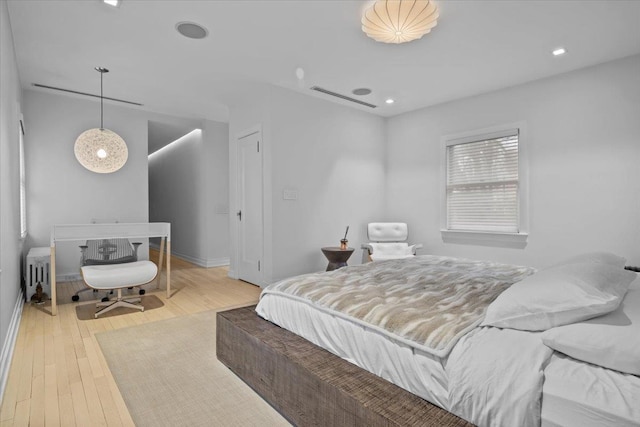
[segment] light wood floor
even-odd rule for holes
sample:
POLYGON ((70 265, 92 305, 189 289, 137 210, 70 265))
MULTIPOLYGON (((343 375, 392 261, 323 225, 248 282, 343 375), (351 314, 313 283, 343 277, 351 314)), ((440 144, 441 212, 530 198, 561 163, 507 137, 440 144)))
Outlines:
MULTIPOLYGON (((165 305, 161 308, 83 321, 77 319, 76 306, 89 302, 67 303, 70 292, 60 292, 62 298, 68 298, 58 308, 58 316, 53 317, 38 306, 25 303, 7 385, 0 409, 0 426, 133 426, 134 424, 100 349, 94 334, 101 331, 122 328, 217 308, 254 303, 258 300, 260 288, 246 283, 228 278, 226 267, 204 269, 198 267, 173 257, 171 279, 172 298, 167 299, 165 290, 146 292, 160 298, 165 305)), ((151 258, 157 260, 157 253, 152 252, 151 258)), ((76 283, 70 286, 80 286, 76 283)))

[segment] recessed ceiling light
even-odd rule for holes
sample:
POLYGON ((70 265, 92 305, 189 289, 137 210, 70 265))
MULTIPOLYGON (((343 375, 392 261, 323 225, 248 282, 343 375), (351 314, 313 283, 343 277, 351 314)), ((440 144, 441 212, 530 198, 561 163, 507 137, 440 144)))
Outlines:
POLYGON ((198 24, 191 22, 179 22, 176 26, 176 30, 181 34, 186 37, 194 39, 201 39, 205 38, 208 34, 207 29, 198 24))
POLYGON ((393 99, 389 98, 385 100, 385 103, 388 104, 392 104, 396 101, 393 99))
POLYGON ((120 3, 120 0, 101 0, 106 4, 114 7, 118 7, 120 3))
POLYGON ((358 88, 356 89, 355 89, 351 92, 355 95, 362 96, 371 94, 372 90, 368 88, 358 88))
POLYGON ((555 56, 560 56, 565 54, 566 53, 566 49, 561 47, 552 51, 552 54, 555 56))

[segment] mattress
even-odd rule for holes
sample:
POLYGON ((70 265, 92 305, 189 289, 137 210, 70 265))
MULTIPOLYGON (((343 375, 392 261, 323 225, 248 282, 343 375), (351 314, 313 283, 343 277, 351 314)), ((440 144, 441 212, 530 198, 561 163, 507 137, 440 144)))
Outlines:
POLYGON ((391 340, 376 331, 325 312, 315 309, 310 305, 275 294, 264 294, 255 310, 262 317, 296 334, 352 363, 389 381, 420 397, 445 409, 449 408, 448 397, 447 377, 445 370, 446 359, 416 350, 410 347, 391 340))
POLYGON ((545 381, 543 387, 542 426, 551 427, 559 426, 568 427, 575 426, 579 427, 640 426, 640 378, 634 375, 626 374, 572 359, 559 353, 554 353, 545 371, 545 381))

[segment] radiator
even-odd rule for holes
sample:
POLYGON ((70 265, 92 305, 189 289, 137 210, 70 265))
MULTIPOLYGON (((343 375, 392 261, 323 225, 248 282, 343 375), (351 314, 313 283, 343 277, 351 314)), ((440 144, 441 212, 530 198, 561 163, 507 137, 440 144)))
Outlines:
POLYGON ((43 291, 50 299, 51 295, 50 264, 50 247, 36 247, 29 250, 26 259, 25 277, 26 295, 26 301, 30 301, 32 296, 36 293, 36 288, 39 282, 41 284, 43 291))

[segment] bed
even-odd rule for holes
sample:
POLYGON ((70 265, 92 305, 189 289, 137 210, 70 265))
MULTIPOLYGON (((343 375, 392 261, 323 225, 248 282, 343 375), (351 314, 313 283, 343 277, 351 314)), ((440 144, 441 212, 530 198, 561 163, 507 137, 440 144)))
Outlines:
MULTIPOLYGON (((425 256, 350 267, 327 273, 310 274, 284 280, 265 289, 256 310, 259 316, 449 412, 477 425, 531 426, 578 425, 640 425, 640 415, 633 402, 640 402, 640 383, 637 374, 624 373, 568 357, 555 350, 564 349, 562 340, 563 328, 576 326, 586 328, 587 337, 594 331, 588 328, 603 327, 596 320, 625 308, 624 301, 640 294, 640 282, 635 274, 623 270, 624 260, 611 254, 598 253, 574 258, 546 271, 536 272, 533 268, 445 257, 425 256), (577 369, 583 379, 588 372, 594 384, 608 384, 609 390, 570 382, 564 372, 577 369), (554 303, 562 309, 549 312, 554 303)), ((619 365, 612 361, 613 367, 632 371, 637 368, 632 359, 619 365)), ((623 324, 635 328, 639 322, 621 322, 615 317, 606 327, 615 328, 623 324)), ((634 338, 635 329, 625 333, 634 338)))

